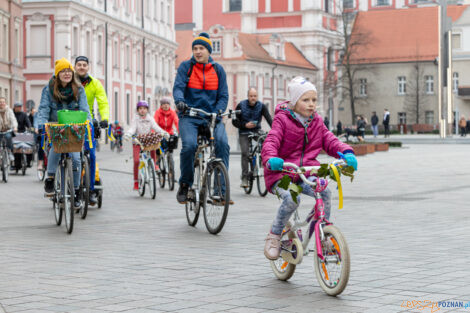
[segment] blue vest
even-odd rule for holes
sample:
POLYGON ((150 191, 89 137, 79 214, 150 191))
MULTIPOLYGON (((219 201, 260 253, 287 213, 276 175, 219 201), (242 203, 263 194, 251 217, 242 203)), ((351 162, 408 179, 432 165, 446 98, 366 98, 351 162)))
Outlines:
POLYGON ((250 106, 249 101, 245 100, 240 103, 241 111, 241 117, 243 124, 247 123, 251 121, 256 121, 258 122, 255 128, 248 130, 251 131, 255 131, 260 129, 261 127, 260 122, 261 124, 262 114, 263 105, 261 102, 257 101, 254 106, 250 106))

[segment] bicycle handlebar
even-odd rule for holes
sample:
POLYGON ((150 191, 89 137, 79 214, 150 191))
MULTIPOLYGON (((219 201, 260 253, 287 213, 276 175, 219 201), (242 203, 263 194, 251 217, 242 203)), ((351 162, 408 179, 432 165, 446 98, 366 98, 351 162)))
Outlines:
MULTIPOLYGON (((316 187, 316 181, 309 181, 307 178, 304 174, 306 172, 314 170, 318 170, 321 166, 306 166, 300 167, 297 165, 293 163, 288 162, 284 162, 284 164, 283 168, 285 169, 290 168, 295 170, 295 174, 299 175, 302 181, 309 185, 316 187)), ((329 165, 339 166, 340 167, 347 166, 347 164, 344 159, 339 159, 330 163, 329 165)))
POLYGON ((4 132, 0 132, 0 135, 4 135, 8 133, 13 132, 13 129, 10 129, 4 132))
POLYGON ((200 109, 189 107, 186 111, 188 115, 192 117, 196 117, 198 112, 199 113, 200 113, 211 118, 211 121, 213 121, 218 117, 219 117, 229 116, 236 120, 236 114, 241 113, 241 110, 235 110, 229 109, 229 111, 225 113, 210 113, 200 109))

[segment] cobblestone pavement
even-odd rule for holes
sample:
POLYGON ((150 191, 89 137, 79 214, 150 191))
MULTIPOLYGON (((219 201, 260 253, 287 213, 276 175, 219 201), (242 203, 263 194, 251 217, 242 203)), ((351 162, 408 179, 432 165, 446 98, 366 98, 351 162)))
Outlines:
MULTIPOLYGON (((274 195, 262 198, 256 194, 245 195, 239 187, 240 155, 231 156, 232 197, 235 201, 223 231, 215 237, 206 231, 202 218, 195 229, 187 225, 183 206, 176 203, 175 192, 159 189, 155 200, 139 197, 132 189, 131 162, 124 161, 130 154, 128 146, 123 154, 111 154, 105 146, 98 155, 105 187, 104 205, 101 210, 91 209, 86 220, 77 218, 73 234, 67 236, 64 226, 55 226, 51 202, 42 196, 43 188, 30 168, 26 176, 11 176, 8 184, 0 183, 0 312, 167 312, 402 312, 406 311, 431 312, 431 308, 419 308, 413 300, 441 301, 451 299, 466 302, 470 301, 470 224, 469 204, 470 176, 470 145, 426 145, 420 144, 359 157, 359 171, 354 183, 344 182, 345 208, 337 211, 337 195, 333 199, 332 219, 347 237, 352 259, 350 281, 344 293, 335 298, 327 296, 320 288, 315 277, 312 256, 305 259, 289 282, 281 282, 275 278, 263 253, 264 239, 279 203, 274 195), (409 308, 401 306, 409 301, 409 308)), ((312 200, 304 199, 303 211, 313 204, 312 200)), ((453 312, 459 310, 440 307, 438 312, 453 312)))

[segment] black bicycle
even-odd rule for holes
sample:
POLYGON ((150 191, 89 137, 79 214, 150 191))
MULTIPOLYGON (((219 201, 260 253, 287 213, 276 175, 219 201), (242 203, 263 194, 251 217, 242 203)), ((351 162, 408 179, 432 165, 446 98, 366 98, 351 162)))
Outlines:
POLYGON ((86 218, 89 204, 90 186, 90 161, 89 151, 83 147, 81 153, 80 151, 81 163, 80 182, 79 191, 79 195, 81 200, 81 204, 80 209, 76 209, 80 212, 82 220, 86 218))
POLYGON ((65 216, 65 221, 67 233, 71 234, 73 230, 74 220, 74 213, 73 209, 74 201, 74 190, 72 164, 72 157, 70 153, 61 153, 61 157, 54 180, 54 192, 52 196, 53 207, 55 214, 56 225, 61 226, 63 213, 65 216))
POLYGON ((1 137, 0 146, 0 163, 2 174, 2 179, 6 184, 8 181, 9 174, 10 168, 10 163, 9 150, 7 145, 7 141, 5 137, 8 133, 12 133, 12 129, 4 132, 0 132, 0 139, 1 137))
POLYGON ((208 123, 199 128, 197 143, 198 145, 195 156, 194 169, 194 182, 188 193, 188 199, 186 205, 186 215, 189 226, 195 226, 198 220, 201 206, 202 206, 206 228, 212 234, 216 234, 220 232, 225 224, 230 203, 230 183, 227 169, 221 158, 215 157, 215 143, 213 135, 216 125, 217 118, 221 118, 225 116, 236 118, 236 114, 241 112, 230 110, 226 113, 209 113, 199 109, 193 108, 188 108, 186 114, 192 117, 204 118, 199 115, 209 117, 208 123))
POLYGON ((264 171, 262 163, 261 154, 262 145, 268 133, 261 131, 256 133, 252 132, 248 136, 250 144, 249 151, 249 164, 248 183, 249 183, 248 187, 244 187, 245 194, 250 194, 253 188, 254 180, 256 179, 258 191, 259 195, 263 197, 267 195, 268 191, 265 184, 264 177, 264 171))
POLYGON ((162 144, 160 148, 159 158, 157 162, 160 170, 156 172, 158 177, 160 187, 164 189, 166 181, 168 181, 169 190, 174 190, 175 176, 174 163, 173 154, 173 150, 177 148, 178 136, 174 135, 171 135, 168 141, 167 140, 168 144, 164 148, 162 144))

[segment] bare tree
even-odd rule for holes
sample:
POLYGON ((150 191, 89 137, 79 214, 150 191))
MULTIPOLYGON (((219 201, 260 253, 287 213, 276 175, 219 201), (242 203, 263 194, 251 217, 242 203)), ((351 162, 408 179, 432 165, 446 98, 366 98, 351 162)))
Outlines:
POLYGON ((358 75, 367 71, 371 71, 371 67, 365 64, 365 59, 361 59, 359 52, 372 43, 372 39, 370 33, 356 29, 353 34, 353 26, 357 13, 348 11, 343 9, 343 1, 338 1, 337 6, 340 10, 341 26, 338 32, 342 41, 339 46, 340 56, 340 64, 341 72, 338 78, 339 84, 334 85, 331 79, 327 79, 326 84, 331 88, 335 89, 335 93, 340 92, 343 99, 349 102, 351 114, 351 123, 355 124, 356 114, 356 104, 359 102, 367 102, 367 98, 359 97, 359 79, 358 75))
POLYGON ((404 102, 405 109, 409 116, 410 120, 414 120, 416 124, 419 124, 421 113, 422 115, 421 107, 423 103, 425 96, 423 70, 421 63, 417 60, 413 65, 413 67, 410 73, 410 80, 407 84, 406 96, 404 102))

